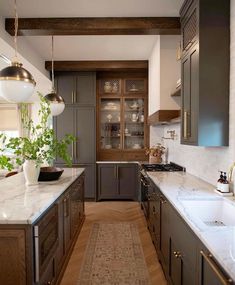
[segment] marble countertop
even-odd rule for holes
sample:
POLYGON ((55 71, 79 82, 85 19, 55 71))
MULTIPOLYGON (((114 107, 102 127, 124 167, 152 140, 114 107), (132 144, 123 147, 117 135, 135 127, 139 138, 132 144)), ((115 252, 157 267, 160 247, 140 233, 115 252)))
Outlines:
MULTIPOLYGON (((214 186, 190 174, 182 172, 147 172, 148 175, 153 182, 160 188, 162 192, 185 221, 193 231, 205 245, 212 254, 234 281, 235 279, 235 226, 222 226, 218 227, 208 226, 202 222, 190 208, 191 207, 185 207, 183 203, 186 200, 198 201, 199 205, 201 200, 219 200, 224 199, 233 206, 235 211, 235 197, 222 197, 214 192, 214 186)), ((230 218, 235 220, 235 216, 230 218)))
POLYGON ((52 204, 83 172, 85 168, 64 168, 64 171, 62 175, 59 180, 55 181, 47 182, 39 182, 39 184, 34 186, 26 186, 25 181, 24 174, 20 173, 0 181, 0 224, 30 224, 34 223, 41 214, 45 212, 52 204))

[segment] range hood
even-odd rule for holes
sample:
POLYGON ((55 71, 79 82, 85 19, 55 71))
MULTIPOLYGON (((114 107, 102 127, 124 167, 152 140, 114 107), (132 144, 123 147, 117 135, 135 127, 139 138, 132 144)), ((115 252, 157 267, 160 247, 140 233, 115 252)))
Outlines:
POLYGON ((159 110, 149 116, 148 117, 148 124, 151 125, 162 125, 175 122, 175 123, 180 121, 180 110, 159 110))

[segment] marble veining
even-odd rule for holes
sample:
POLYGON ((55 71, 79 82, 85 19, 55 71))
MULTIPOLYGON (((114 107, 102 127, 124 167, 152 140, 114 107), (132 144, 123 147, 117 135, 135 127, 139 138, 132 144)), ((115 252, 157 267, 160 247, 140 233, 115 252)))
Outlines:
POLYGON ((150 178, 160 189, 165 196, 189 226, 209 250, 234 281, 235 279, 235 226, 208 226, 199 219, 196 214, 191 212, 190 208, 183 205, 182 201, 188 200, 198 201, 199 205, 201 200, 224 200, 232 205, 235 211, 235 197, 222 197, 214 192, 214 186, 194 176, 187 173, 177 172, 149 172, 147 173, 150 178))
POLYGON ((52 203, 82 174, 85 168, 65 168, 63 173, 59 180, 55 181, 47 182, 39 182, 39 184, 34 186, 25 186, 25 179, 23 173, 18 174, 2 180, 0 182, 0 224, 30 224, 34 223, 37 219, 45 210, 49 208, 52 203))

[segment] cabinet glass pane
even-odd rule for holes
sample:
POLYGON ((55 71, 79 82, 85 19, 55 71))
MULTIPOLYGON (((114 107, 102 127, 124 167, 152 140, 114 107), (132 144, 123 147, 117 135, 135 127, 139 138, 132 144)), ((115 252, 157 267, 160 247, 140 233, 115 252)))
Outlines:
POLYGON ((143 79, 127 79, 125 82, 125 93, 139 93, 147 91, 145 89, 145 80, 143 79))
POLYGON ((101 79, 99 83, 99 93, 102 94, 119 94, 121 90, 121 84, 119 79, 101 79))
POLYGON ((101 135, 101 149, 120 149, 121 147, 120 123, 120 99, 101 99, 100 117, 101 129, 100 133, 101 135))
POLYGON ((131 149, 136 150, 145 148, 144 147, 144 122, 145 118, 144 113, 144 99, 125 99, 124 106, 124 148, 127 149, 131 149))

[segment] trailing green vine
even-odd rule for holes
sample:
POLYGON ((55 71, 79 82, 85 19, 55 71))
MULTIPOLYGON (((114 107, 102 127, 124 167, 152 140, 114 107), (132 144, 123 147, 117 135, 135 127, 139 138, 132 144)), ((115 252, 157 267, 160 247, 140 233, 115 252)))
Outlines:
MULTIPOLYGON (((16 159, 16 163, 19 165, 23 164, 25 160, 35 160, 38 165, 47 162, 50 166, 56 157, 62 158, 69 167, 72 163, 71 157, 68 152, 68 146, 75 141, 75 137, 71 134, 67 134, 63 139, 59 140, 56 137, 53 129, 48 126, 48 120, 51 113, 50 109, 50 105, 46 98, 44 98, 42 94, 38 93, 40 100, 40 108, 38 112, 39 119, 39 123, 35 125, 29 115, 28 108, 27 104, 21 104, 20 109, 21 119, 22 125, 25 131, 27 131, 27 136, 17 137, 8 139, 6 135, 2 134, 0 135, 0 139, 4 147, 0 151, 3 152, 8 149, 14 150, 12 151, 16 159)), ((0 155, 0 168, 4 168, 9 170, 13 169, 13 165, 10 160, 10 158, 5 155, 0 155)))

